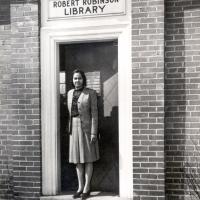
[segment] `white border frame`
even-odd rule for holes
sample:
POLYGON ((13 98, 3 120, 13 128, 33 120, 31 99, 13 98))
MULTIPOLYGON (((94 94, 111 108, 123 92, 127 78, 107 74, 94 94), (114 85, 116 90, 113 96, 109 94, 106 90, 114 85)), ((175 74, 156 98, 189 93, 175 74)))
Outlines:
POLYGON ((122 24, 118 25, 111 25, 107 26, 66 29, 57 29, 41 28, 41 90, 42 106, 41 110, 42 118, 42 195, 55 195, 59 193, 60 189, 60 165, 59 139, 58 115, 59 111, 58 102, 58 90, 59 48, 59 44, 66 43, 70 43, 100 41, 118 40, 118 62, 119 110, 119 178, 120 197, 131 198, 133 197, 133 171, 132 148, 132 89, 131 82, 132 78, 131 61, 131 27, 127 24, 122 24))

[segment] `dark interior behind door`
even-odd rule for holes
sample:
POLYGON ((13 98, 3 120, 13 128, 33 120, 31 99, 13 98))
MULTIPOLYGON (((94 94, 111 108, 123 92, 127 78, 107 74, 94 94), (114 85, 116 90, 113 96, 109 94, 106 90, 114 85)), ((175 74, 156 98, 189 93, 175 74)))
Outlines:
POLYGON ((68 136, 65 131, 67 119, 66 104, 66 92, 73 87, 71 87, 72 73, 75 68, 79 68, 85 72, 88 80, 88 87, 91 87, 97 91, 98 95, 99 121, 99 130, 100 160, 95 163, 94 168, 94 172, 92 180, 92 189, 99 191, 106 191, 118 193, 119 189, 119 157, 118 150, 119 152, 118 143, 118 63, 117 41, 110 41, 108 42, 99 42, 67 44, 60 45, 60 72, 65 74, 66 78, 65 87, 65 91, 60 94, 60 101, 61 111, 60 115, 61 133, 61 157, 62 191, 69 191, 77 189, 77 179, 74 165, 68 163, 68 136))

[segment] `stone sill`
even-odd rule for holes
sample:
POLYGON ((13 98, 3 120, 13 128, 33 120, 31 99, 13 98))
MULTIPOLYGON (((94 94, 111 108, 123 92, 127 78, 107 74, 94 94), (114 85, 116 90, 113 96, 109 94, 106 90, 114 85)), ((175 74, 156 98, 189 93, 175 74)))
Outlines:
MULTIPOLYGON (((124 198, 120 197, 117 195, 112 193, 102 192, 91 192, 90 197, 88 197, 88 200, 133 200, 129 198, 124 198)), ((42 196, 41 195, 40 200, 71 200, 73 199, 72 196, 73 193, 72 192, 70 193, 64 193, 59 195, 53 196, 42 196)))

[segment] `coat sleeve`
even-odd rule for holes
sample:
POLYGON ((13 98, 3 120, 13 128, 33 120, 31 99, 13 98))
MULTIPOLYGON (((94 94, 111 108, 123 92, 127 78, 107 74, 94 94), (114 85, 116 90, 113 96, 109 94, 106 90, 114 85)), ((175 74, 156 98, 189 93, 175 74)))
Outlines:
POLYGON ((90 100, 91 106, 91 134, 93 135, 97 135, 98 125, 98 114, 97 99, 97 95, 95 90, 91 90, 91 102, 90 100))

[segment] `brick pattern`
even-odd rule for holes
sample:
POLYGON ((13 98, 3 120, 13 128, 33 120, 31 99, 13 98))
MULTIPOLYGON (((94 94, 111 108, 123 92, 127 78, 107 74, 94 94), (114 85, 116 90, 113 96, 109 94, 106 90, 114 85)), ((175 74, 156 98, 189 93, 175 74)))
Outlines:
POLYGON ((133 69, 132 80, 132 88, 133 90, 132 95, 133 101, 132 105, 133 117, 133 162, 134 200, 159 200, 164 199, 165 194, 164 183, 164 0, 147 0, 141 1, 137 0, 132 2, 132 65, 133 69))
MULTIPOLYGON (((200 116, 200 23, 200 0, 165 0, 165 39, 164 35, 164 0, 137 0, 132 2, 132 60, 133 72, 132 77, 133 99, 133 162, 134 200, 163 200, 166 193, 166 199, 171 200, 175 199, 180 200, 187 198, 188 191, 183 170, 183 166, 186 161, 193 164, 196 160, 200 146, 199 140, 200 116), (165 144, 165 175, 164 172, 164 140, 165 144), (165 61, 164 58, 164 38, 165 40, 165 61), (166 192, 164 187, 166 183, 166 192)), ((0 112, 0 199, 39 199, 41 188, 41 176, 40 99, 39 39, 39 25, 38 6, 39 0, 28 1, 20 0, 12 1, 10 6, 7 1, 2 1, 0 21, 0 112)))
POLYGON ((40 79, 39 56, 39 32, 38 1, 9 1, 12 3, 8 7, 9 19, 2 20, 2 24, 0 27, 0 42, 2 45, 0 52, 0 73, 0 85, 1 89, 0 98, 0 127, 1 125, 0 134, 0 144, 1 150, 0 159, 0 199, 38 199, 41 192, 41 155, 40 118, 40 79), (3 25, 7 23, 9 25, 3 25))
POLYGON ((0 11, 0 24, 2 25, 6 25, 10 24, 10 1, 5 0, 1 0, 0 3, 1 4, 0 11))
POLYGON ((200 155, 198 152, 200 148, 199 138, 200 139, 199 131, 200 127, 200 0, 168 0, 166 3, 165 37, 165 116, 165 141, 166 163, 166 199, 172 200, 176 199, 180 200, 185 199, 188 193, 187 190, 186 178, 183 172, 184 163, 188 162, 193 165, 197 160, 196 159, 200 155))
POLYGON ((0 15, 0 68, 0 199, 2 200, 12 198, 10 187, 10 183, 11 179, 10 175, 12 170, 11 169, 11 155, 9 143, 10 134, 9 136, 7 129, 8 130, 6 123, 7 120, 9 115, 7 111, 7 106, 5 102, 7 97, 7 85, 10 81, 10 55, 11 51, 10 44, 10 12, 9 5, 8 1, 1 0, 0 15))
POLYGON ((21 4, 15 4, 11 4, 11 16, 12 35, 11 44, 12 50, 11 69, 12 83, 9 88, 10 95, 8 100, 9 108, 14 111, 9 122, 11 122, 12 136, 13 173, 13 191, 16 199, 38 199, 41 191, 41 158, 40 115, 40 79, 39 56, 39 32, 38 1, 29 1, 29 3, 21 4))
POLYGON ((0 198, 1 200, 8 199, 11 197, 10 188, 10 164, 11 156, 9 148, 9 138, 7 123, 8 117, 9 119, 9 114, 7 110, 7 106, 5 102, 7 97, 7 84, 9 84, 10 80, 10 74, 9 70, 10 66, 10 55, 11 51, 10 44, 10 27, 9 20, 9 16, 6 14, 5 16, 6 11, 6 7, 4 7, 4 13, 3 10, 1 14, 0 27, 0 80, 0 198))

